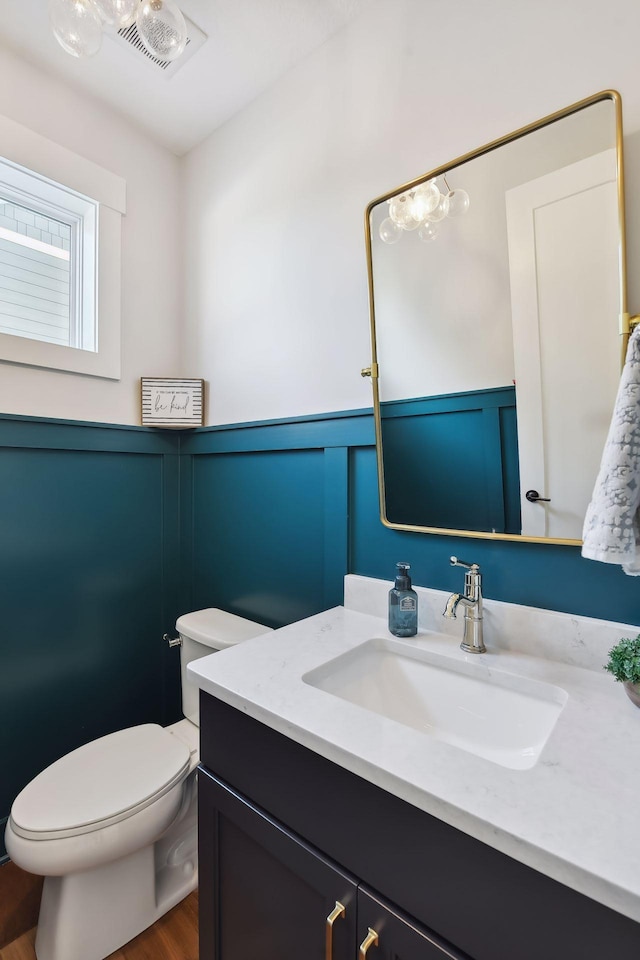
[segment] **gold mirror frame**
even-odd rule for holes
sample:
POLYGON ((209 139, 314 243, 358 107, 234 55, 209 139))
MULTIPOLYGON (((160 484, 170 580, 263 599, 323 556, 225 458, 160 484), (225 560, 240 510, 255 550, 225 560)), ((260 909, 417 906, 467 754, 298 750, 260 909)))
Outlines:
POLYGON ((594 104, 611 99, 615 109, 618 219, 620 228, 618 252, 620 307, 621 367, 624 362, 629 334, 640 320, 638 316, 630 317, 627 308, 625 205, 624 190, 622 108, 620 93, 613 90, 607 90, 584 99, 457 158, 376 198, 368 204, 365 213, 365 240, 367 261, 372 365, 362 370, 362 376, 370 376, 372 383, 380 514, 381 523, 394 530, 501 541, 529 542, 581 546, 582 540, 465 530, 422 526, 392 522, 387 518, 382 443, 382 424, 379 394, 372 250, 370 223, 371 213, 376 206, 427 181, 447 173, 454 167, 475 159, 594 104))

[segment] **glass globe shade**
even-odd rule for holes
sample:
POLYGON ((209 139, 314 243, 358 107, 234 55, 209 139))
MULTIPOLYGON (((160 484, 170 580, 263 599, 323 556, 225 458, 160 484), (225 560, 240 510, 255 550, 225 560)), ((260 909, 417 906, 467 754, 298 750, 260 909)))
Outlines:
POLYGON ((100 48, 102 40, 102 24, 96 9, 91 0, 49 0, 49 20, 52 31, 56 39, 65 51, 76 58, 95 55, 100 48))
POLYGON ((437 206, 440 201, 441 195, 439 190, 434 181, 429 181, 416 188, 412 200, 412 208, 413 218, 421 222, 424 221, 427 217, 437 206))
POLYGON ((108 25, 120 29, 131 24, 135 18, 139 4, 139 0, 91 0, 103 22, 108 25))
POLYGON ((413 217, 412 204, 412 199, 409 194, 403 194, 393 198, 389 206, 389 215, 392 220, 406 230, 411 230, 415 229, 419 226, 419 222, 413 217))
POLYGON ((402 236, 403 230, 402 226, 398 224, 388 216, 380 225, 379 230, 379 235, 382 241, 388 244, 392 244, 398 242, 402 236))
POLYGON ((450 217, 456 217, 464 215, 469 210, 470 200, 468 193, 462 189, 453 189, 446 195, 449 202, 447 215, 450 217))
POLYGON ((136 16, 137 29, 141 40, 146 49, 154 56, 164 60, 171 61, 179 57, 184 50, 187 40, 187 29, 183 15, 173 0, 143 0, 138 9, 136 16))
POLYGON ((428 220, 435 223, 439 222, 447 216, 449 207, 449 201, 448 196, 441 195, 437 206, 428 215, 428 220))
POLYGON ((420 227, 418 234, 419 239, 425 243, 433 241, 437 236, 439 228, 437 224, 427 220, 420 227))
POLYGON ((409 212, 407 195, 403 194, 395 197, 389 202, 389 215, 394 222, 401 225, 407 219, 411 219, 409 212))

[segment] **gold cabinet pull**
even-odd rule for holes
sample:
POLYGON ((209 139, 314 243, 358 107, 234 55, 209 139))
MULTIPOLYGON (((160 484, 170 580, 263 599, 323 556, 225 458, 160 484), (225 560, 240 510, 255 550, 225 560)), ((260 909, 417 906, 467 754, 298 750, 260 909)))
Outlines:
POLYGON ((370 926, 368 929, 368 933, 361 945, 359 951, 359 960, 365 960, 369 947, 373 945, 378 946, 378 935, 370 926))
POLYGON ((333 925, 338 918, 346 915, 346 910, 344 905, 337 900, 334 908, 326 919, 326 939, 325 956, 326 960, 332 960, 333 949, 333 925))

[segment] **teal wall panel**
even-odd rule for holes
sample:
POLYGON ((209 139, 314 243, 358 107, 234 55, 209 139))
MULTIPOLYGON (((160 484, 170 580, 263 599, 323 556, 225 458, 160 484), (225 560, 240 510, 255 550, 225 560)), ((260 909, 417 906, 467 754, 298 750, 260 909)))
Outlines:
POLYGON ((125 426, 79 421, 69 421, 0 414, 0 448, 41 448, 51 450, 91 450, 139 453, 177 454, 179 450, 179 437, 177 433, 134 426, 125 426))
POLYGON ((184 583, 185 610, 214 605, 273 626, 280 626, 343 602, 343 577, 348 570, 349 451, 354 445, 375 443, 371 410, 358 410, 281 420, 203 428, 181 435, 181 573, 184 583))
POLYGON ((179 708, 177 659, 161 642, 162 634, 172 628, 180 602, 178 595, 179 515, 177 511, 179 471, 179 438, 135 430, 0 418, 0 605, 2 627, 0 635, 0 818, 5 818, 16 793, 41 769, 71 749, 121 727, 151 721, 165 723, 176 718, 179 708))
POLYGON ((325 448, 323 460, 324 472, 324 531, 323 544, 324 566, 324 609, 342 604, 344 592, 344 576, 348 570, 349 547, 348 514, 349 492, 349 450, 345 447, 325 448))
POLYGON ((276 420, 198 428, 181 435, 181 454, 194 457, 205 453, 221 453, 302 449, 325 449, 331 447, 348 447, 360 444, 375 444, 373 419, 370 410, 362 409, 276 420))
POLYGON ((275 627, 302 618, 326 608, 324 592, 324 542, 325 508, 323 451, 297 450, 210 454, 195 457, 193 465, 192 600, 194 607, 221 606, 234 613, 275 627))

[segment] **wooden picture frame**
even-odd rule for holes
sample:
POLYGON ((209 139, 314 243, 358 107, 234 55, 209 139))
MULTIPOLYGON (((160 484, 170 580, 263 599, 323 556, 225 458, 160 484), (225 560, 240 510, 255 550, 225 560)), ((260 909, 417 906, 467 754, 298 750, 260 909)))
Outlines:
POLYGON ((185 429, 204 425, 204 380, 183 378, 161 378, 141 377, 141 425, 165 428, 185 429))

